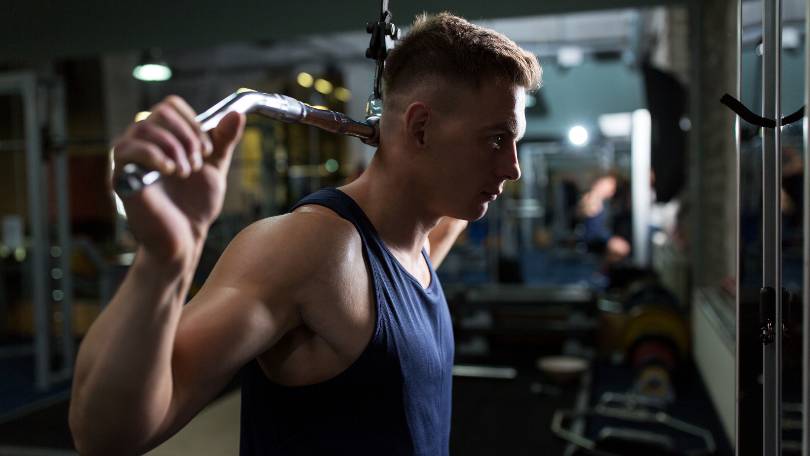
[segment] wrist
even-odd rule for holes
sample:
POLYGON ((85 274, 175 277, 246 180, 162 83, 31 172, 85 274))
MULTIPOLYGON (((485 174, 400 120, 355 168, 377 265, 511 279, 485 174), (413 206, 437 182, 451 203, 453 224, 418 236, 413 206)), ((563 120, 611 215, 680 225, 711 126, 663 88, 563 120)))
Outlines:
POLYGON ((188 276, 194 272, 200 252, 202 248, 202 242, 197 242, 193 247, 189 248, 187 252, 170 257, 160 255, 156 255, 141 246, 137 251, 132 266, 134 273, 150 283, 169 285, 174 283, 188 276))

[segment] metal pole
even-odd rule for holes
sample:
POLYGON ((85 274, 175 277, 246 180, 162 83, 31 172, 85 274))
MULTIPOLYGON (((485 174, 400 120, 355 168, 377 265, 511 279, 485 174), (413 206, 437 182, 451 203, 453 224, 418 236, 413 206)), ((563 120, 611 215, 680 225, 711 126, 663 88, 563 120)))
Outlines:
POLYGON ((773 330, 773 342, 763 346, 763 454, 776 455, 781 454, 781 354, 782 350, 781 273, 781 217, 780 190, 781 186, 780 101, 781 0, 763 0, 763 116, 776 119, 776 128, 763 128, 763 262, 763 288, 770 288, 774 289, 773 330))
MULTIPOLYGON (((810 129, 808 118, 810 114, 806 111, 810 105, 810 49, 805 39, 805 115, 803 119, 804 160, 803 165, 803 205, 803 269, 802 302, 804 306, 803 319, 803 364, 802 399, 802 418, 803 422, 802 443, 802 455, 810 455, 810 318, 810 184, 810 140, 808 136, 810 129)), ((807 0, 805 12, 805 37, 810 36, 810 0, 807 0)))
MULTIPOLYGON (((50 91, 51 123, 53 137, 59 148, 54 155, 54 170, 57 210, 58 241, 61 251, 56 270, 60 271, 61 276, 52 274, 52 279, 60 281, 61 289, 61 303, 63 319, 62 324, 62 353, 63 361, 62 376, 68 377, 72 374, 75 352, 75 342, 73 336, 73 287, 70 261, 71 255, 71 243, 69 197, 69 182, 67 166, 67 135, 66 128, 64 86, 59 80, 50 91)), ((53 296, 56 302, 60 296, 53 296)))
POLYGON ((49 306, 47 293, 48 286, 46 272, 47 239, 45 229, 42 192, 42 154, 36 102, 36 82, 33 74, 24 74, 20 79, 21 90, 23 98, 26 138, 26 159, 29 221, 31 228, 31 242, 29 248, 31 259, 32 295, 35 322, 36 384, 40 390, 47 389, 50 383, 50 343, 49 306))
MULTIPOLYGON (((743 328, 748 327, 744 324, 741 294, 742 287, 741 280, 741 248, 740 241, 742 176, 741 159, 741 149, 740 120, 739 116, 735 116, 735 126, 734 130, 735 140, 736 190, 736 213, 734 221, 736 228, 734 245, 737 256, 735 263, 737 283, 737 287, 735 299, 736 303, 736 310, 735 315, 736 319, 735 382, 735 455, 740 456, 744 454, 741 450, 745 442, 741 431, 744 427, 743 420, 751 420, 747 415, 745 405, 742 401, 748 402, 745 398, 745 386, 743 375, 743 364, 745 360, 743 349, 745 338, 749 334, 743 334, 743 328)), ((736 66, 737 70, 736 91, 735 95, 739 100, 741 97, 741 90, 742 68, 741 64, 742 48, 742 0, 738 0, 737 4, 736 51, 736 66)))

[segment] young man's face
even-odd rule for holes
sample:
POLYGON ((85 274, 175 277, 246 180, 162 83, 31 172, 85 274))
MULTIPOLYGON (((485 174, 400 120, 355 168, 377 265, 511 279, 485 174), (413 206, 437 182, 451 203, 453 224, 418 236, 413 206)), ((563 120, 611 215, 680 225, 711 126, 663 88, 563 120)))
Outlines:
POLYGON ((489 204, 502 192, 505 181, 518 179, 520 175, 516 144, 525 132, 525 88, 505 83, 492 83, 478 88, 453 88, 451 109, 444 108, 435 113, 435 122, 430 130, 430 149, 428 155, 432 193, 437 196, 434 201, 440 214, 467 220, 475 220, 485 215, 489 204))

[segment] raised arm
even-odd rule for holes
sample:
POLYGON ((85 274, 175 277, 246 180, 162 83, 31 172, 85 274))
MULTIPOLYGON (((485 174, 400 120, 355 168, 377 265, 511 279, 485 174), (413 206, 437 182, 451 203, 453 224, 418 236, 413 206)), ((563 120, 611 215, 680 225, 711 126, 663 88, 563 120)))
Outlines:
POLYGON ((133 264, 118 292, 89 330, 78 353, 70 411, 70 426, 80 454, 140 454, 174 432, 215 394, 245 360, 296 324, 295 312, 287 310, 282 290, 278 299, 271 307, 255 284, 266 279, 243 273, 256 258, 252 240, 257 234, 257 228, 246 231, 220 260, 222 265, 193 302, 184 308, 184 301, 209 225, 220 212, 225 186, 225 178, 235 144, 240 136, 245 119, 236 114, 225 118, 209 137, 201 132, 190 108, 179 98, 171 96, 154 108, 149 119, 133 125, 116 143, 116 170, 131 162, 161 171, 166 177, 161 184, 124 199, 131 228, 140 244, 133 264), (257 337, 257 328, 266 331, 257 337))
POLYGON ((434 229, 428 234, 430 259, 433 264, 434 268, 438 268, 452 247, 458 237, 468 224, 468 221, 448 217, 444 217, 434 229))
POLYGON ((203 287, 187 305, 154 292, 161 289, 163 269, 145 259, 136 263, 113 301, 94 325, 83 343, 77 370, 70 420, 80 454, 140 454, 154 447, 178 431, 224 387, 242 365, 269 349, 289 331, 301 324, 299 292, 316 262, 309 261, 318 254, 308 251, 314 228, 306 216, 291 214, 255 223, 237 236, 223 254, 203 287))

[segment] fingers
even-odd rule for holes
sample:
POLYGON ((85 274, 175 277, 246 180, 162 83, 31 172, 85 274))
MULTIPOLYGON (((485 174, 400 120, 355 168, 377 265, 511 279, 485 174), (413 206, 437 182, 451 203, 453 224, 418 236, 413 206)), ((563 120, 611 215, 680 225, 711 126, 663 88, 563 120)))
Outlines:
POLYGON ((157 147, 165 157, 175 164, 178 174, 182 177, 186 177, 192 173, 192 165, 189 160, 186 146, 182 144, 179 138, 169 130, 155 123, 147 122, 139 122, 132 127, 132 135, 137 144, 147 143, 157 147))
MULTIPOLYGON (((114 159, 117 164, 133 163, 138 164, 148 169, 159 170, 162 174, 169 175, 175 172, 176 166, 175 161, 167 157, 162 149, 153 143, 149 141, 133 138, 122 141, 115 146, 114 151, 114 159)), ((116 172, 120 172, 121 166, 116 166, 116 172)))
POLYGON ((210 162, 221 169, 229 165, 235 145, 241 138, 245 124, 245 116, 240 113, 232 112, 221 119, 217 127, 211 131, 211 135, 214 153, 209 159, 210 162))
MULTIPOLYGON (((142 123, 148 126, 151 124, 161 127, 171 133, 182 145, 182 153, 193 171, 197 171, 201 168, 203 163, 202 148, 203 148, 200 133, 195 132, 194 128, 172 104, 167 101, 156 106, 149 117, 142 123)), ((141 129, 141 132, 151 131, 147 129, 141 129)))
POLYGON ((164 100, 173 106, 183 117, 186 121, 193 129, 195 134, 199 137, 202 142, 203 148, 203 155, 206 157, 212 153, 213 149, 212 143, 207 133, 202 131, 199 123, 196 118, 197 114, 182 98, 174 95, 170 95, 164 100))
POLYGON ((146 165, 143 161, 148 161, 151 168, 159 170, 164 174, 176 173, 183 178, 202 168, 204 159, 212 154, 213 146, 208 134, 202 131, 193 110, 182 98, 173 95, 154 106, 148 118, 132 125, 118 140, 115 146, 115 159, 117 165, 123 165, 129 162, 146 165), (173 164, 167 166, 167 160, 173 164), (161 157, 155 156, 156 151, 161 157), (140 157, 138 151, 144 156, 140 157))

